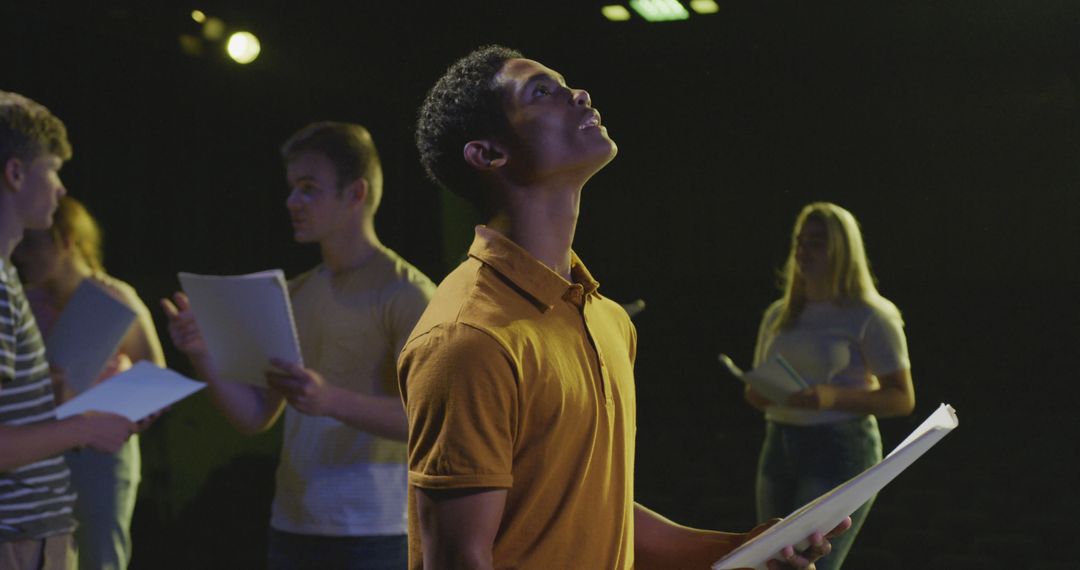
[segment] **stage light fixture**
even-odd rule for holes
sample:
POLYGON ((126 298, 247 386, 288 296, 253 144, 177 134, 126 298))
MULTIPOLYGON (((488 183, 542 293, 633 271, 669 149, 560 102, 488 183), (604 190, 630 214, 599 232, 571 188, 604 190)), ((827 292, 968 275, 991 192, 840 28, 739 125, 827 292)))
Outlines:
POLYGON ((201 24, 205 22, 207 18, 205 13, 200 10, 193 10, 191 13, 191 17, 193 21, 201 24))
POLYGON ((627 9, 627 8, 621 5, 607 5, 602 7, 601 11, 605 18, 611 21, 619 22, 628 20, 631 18, 631 14, 627 9))
POLYGON ((661 22, 688 19, 690 15, 686 8, 677 0, 630 0, 629 4, 631 8, 647 21, 652 22, 661 22))
POLYGON ((249 32, 244 31, 240 31, 232 34, 229 38, 226 50, 229 56, 238 63, 243 64, 249 64, 257 58, 261 50, 260 42, 257 37, 249 32))
POLYGON ((695 12, 702 15, 709 14, 714 14, 719 12, 719 7, 715 0, 690 0, 690 8, 695 12))
POLYGON ((225 22, 219 18, 215 17, 208 17, 202 25, 203 37, 210 41, 220 41, 224 36, 226 29, 225 22))

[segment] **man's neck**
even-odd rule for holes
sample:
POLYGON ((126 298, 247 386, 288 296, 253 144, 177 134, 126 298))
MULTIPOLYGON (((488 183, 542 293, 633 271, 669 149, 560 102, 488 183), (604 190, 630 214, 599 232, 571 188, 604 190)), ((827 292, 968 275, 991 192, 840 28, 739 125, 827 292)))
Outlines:
POLYGON ((342 231, 329 236, 320 242, 320 248, 324 266, 333 274, 338 274, 361 266, 373 257, 375 252, 383 246, 375 233, 372 220, 366 220, 350 226, 342 231))
MULTIPOLYGON (((0 203, 0 253, 5 261, 10 261, 12 253, 23 237, 24 227, 23 223, 13 214, 13 205, 5 199, 4 203, 0 203)), ((4 192, 4 196, 8 196, 8 192, 4 192)))
POLYGON ((503 193, 502 207, 489 223, 489 227, 505 235, 559 275, 570 281, 571 249, 575 235, 580 205, 581 185, 562 188, 515 188, 503 193))

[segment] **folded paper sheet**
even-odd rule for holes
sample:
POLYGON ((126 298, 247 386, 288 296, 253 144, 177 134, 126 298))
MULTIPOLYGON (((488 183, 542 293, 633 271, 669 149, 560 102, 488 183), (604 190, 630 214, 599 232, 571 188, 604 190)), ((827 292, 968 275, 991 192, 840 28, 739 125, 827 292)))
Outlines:
POLYGON ((753 539, 747 542, 713 565, 713 570, 730 570, 744 568, 765 569, 767 560, 775 557, 787 545, 806 546, 804 539, 816 531, 826 533, 861 506, 959 424, 955 409, 943 403, 934 413, 917 428, 881 462, 809 503, 753 539))
POLYGON ((140 361, 131 368, 85 391, 57 408, 57 418, 62 419, 88 411, 112 412, 126 417, 132 421, 138 421, 195 393, 204 388, 205 384, 187 378, 169 369, 165 369, 146 361, 140 361))
POLYGON ((179 278, 183 289, 190 299, 193 312, 211 355, 222 378, 265 387, 265 371, 272 369, 268 361, 273 357, 303 365, 284 274, 279 269, 251 274, 234 276, 212 276, 180 273, 179 278))
POLYGON ((134 311, 108 293, 91 279, 84 279, 67 303, 45 340, 47 358, 51 365, 62 368, 66 374, 67 386, 76 394, 83 392, 98 378, 126 335, 136 317, 134 311))
POLYGON ((808 388, 809 384, 799 375, 783 356, 778 354, 756 368, 743 372, 726 354, 720 354, 719 359, 722 365, 735 377, 754 388, 758 392, 776 404, 783 404, 790 395, 808 388))

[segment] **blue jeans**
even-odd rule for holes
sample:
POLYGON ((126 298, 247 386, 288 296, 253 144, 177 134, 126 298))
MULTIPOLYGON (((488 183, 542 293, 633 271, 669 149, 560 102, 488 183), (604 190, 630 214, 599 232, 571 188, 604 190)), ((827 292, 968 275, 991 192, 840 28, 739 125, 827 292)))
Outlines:
MULTIPOLYGON (((786 516, 821 495, 879 462, 882 457, 882 447, 876 419, 871 415, 856 420, 811 426, 798 426, 767 422, 765 441, 760 455, 756 485, 757 513, 759 521, 786 516)), ((816 562, 818 570, 836 570, 840 568, 873 503, 873 498, 852 514, 852 528, 832 542, 832 553, 816 562)))
POLYGON ((130 529, 141 474, 141 462, 138 436, 132 435, 116 455, 88 449, 71 450, 65 453, 65 460, 71 472, 71 482, 78 495, 73 513, 79 525, 74 534, 75 543, 78 551, 78 565, 81 570, 127 570, 132 552, 130 529))
POLYGON ((268 537, 268 570, 404 570, 407 566, 408 548, 406 535, 378 536, 325 536, 288 533, 271 528, 268 537))

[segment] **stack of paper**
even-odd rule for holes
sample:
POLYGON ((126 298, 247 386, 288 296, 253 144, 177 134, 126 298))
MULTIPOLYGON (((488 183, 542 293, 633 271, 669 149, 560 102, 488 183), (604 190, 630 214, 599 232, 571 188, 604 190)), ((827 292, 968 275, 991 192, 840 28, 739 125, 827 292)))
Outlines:
POLYGON ((201 333, 222 378, 265 387, 265 372, 271 368, 269 361, 273 357, 303 365, 284 274, 280 269, 250 274, 234 276, 214 276, 180 273, 179 277, 183 290, 188 296, 201 333))
POLYGON ((89 389, 56 408, 57 419, 62 419, 89 411, 111 412, 124 416, 133 422, 138 421, 204 388, 205 384, 191 380, 173 371, 159 367, 147 361, 139 361, 131 368, 89 389))
POLYGON ((782 355, 778 354, 758 367, 746 372, 742 371, 726 354, 719 354, 719 360, 735 377, 749 385, 772 402, 779 405, 783 404, 790 395, 806 389, 810 386, 795 370, 782 355))
POLYGON ((84 279, 70 299, 46 338, 46 355, 50 364, 64 370, 68 388, 75 394, 83 392, 100 376, 108 361, 115 353, 136 318, 134 311, 108 293, 91 279, 84 279))

